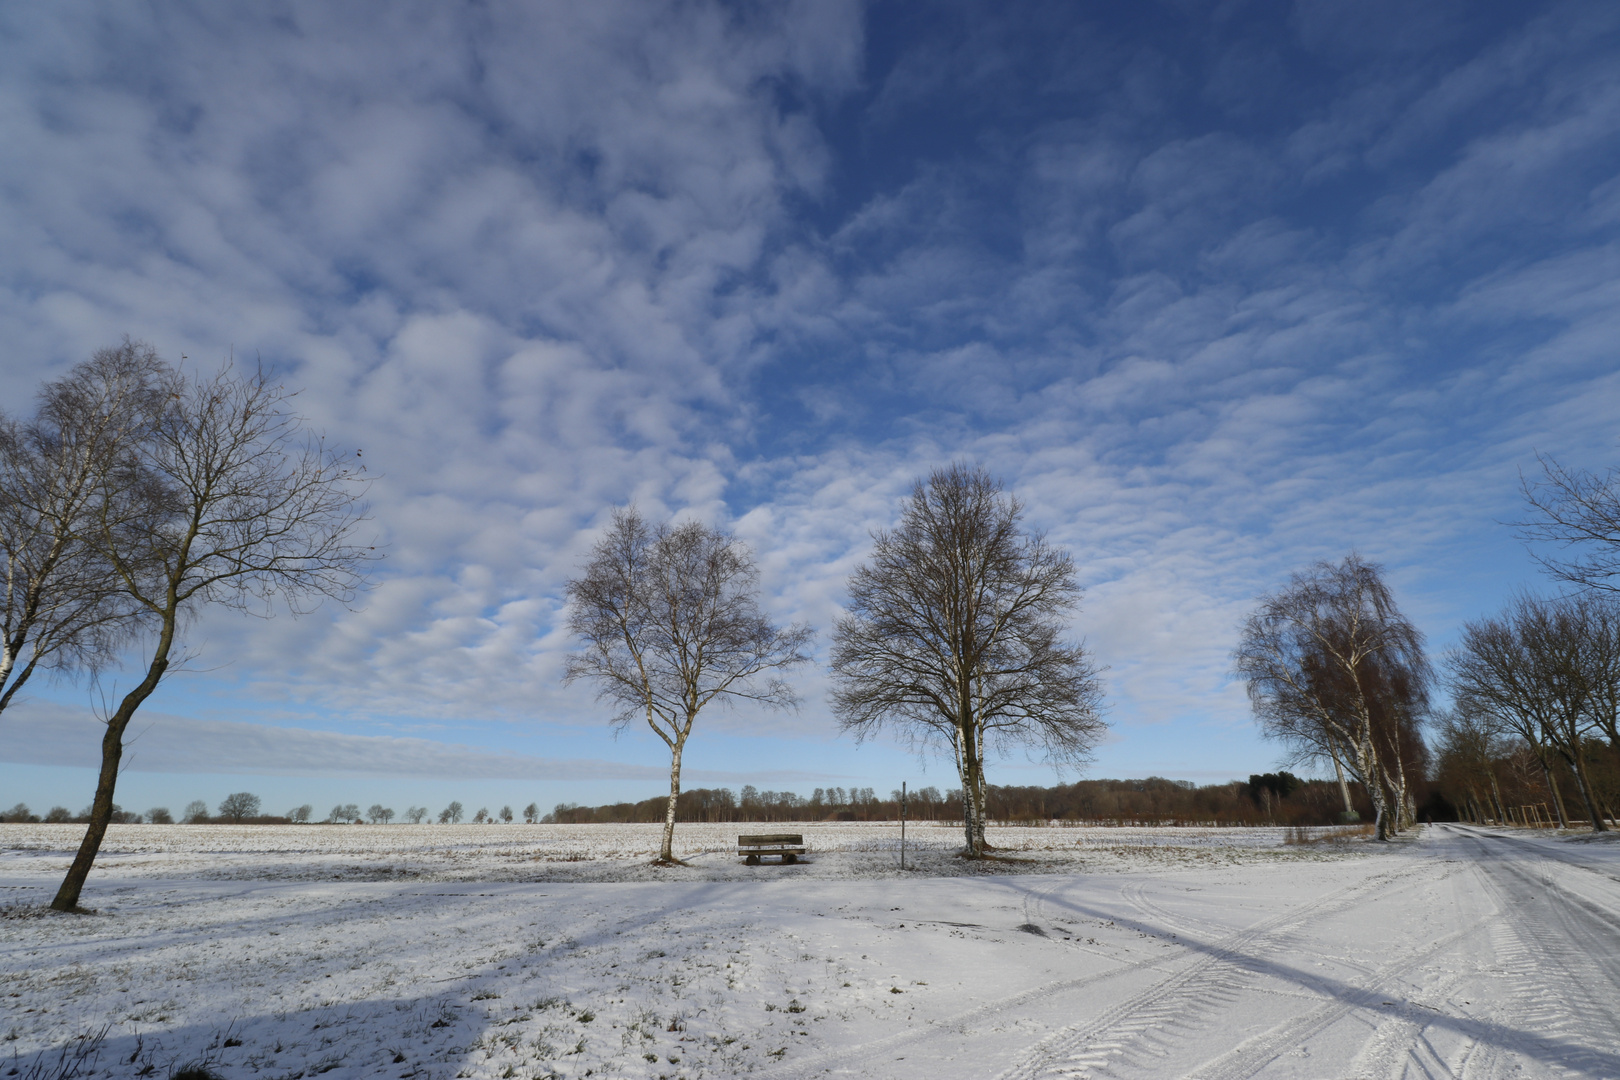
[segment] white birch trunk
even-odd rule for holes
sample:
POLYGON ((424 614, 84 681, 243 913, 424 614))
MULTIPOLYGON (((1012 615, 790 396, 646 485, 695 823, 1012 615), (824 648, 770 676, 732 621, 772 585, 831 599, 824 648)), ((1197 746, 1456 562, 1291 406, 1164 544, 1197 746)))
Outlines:
POLYGON ((1344 772, 1335 746, 1330 744, 1330 755, 1334 764, 1338 783, 1343 801, 1346 818, 1355 813, 1344 772))
POLYGON ((670 777, 670 789, 660 854, 660 862, 676 862, 673 850, 673 838, 680 785, 681 762, 686 734, 682 733, 671 743, 672 757, 670 777))

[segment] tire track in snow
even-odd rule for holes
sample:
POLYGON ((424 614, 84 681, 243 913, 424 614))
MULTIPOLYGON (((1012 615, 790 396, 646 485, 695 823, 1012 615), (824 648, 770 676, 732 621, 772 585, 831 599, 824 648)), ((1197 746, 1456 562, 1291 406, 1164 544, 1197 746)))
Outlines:
MULTIPOLYGON (((1233 1049, 1190 1070, 1189 1074, 1203 1080, 1240 1080, 1255 1075, 1284 1054, 1358 1010, 1389 1009, 1388 988, 1400 978, 1487 931, 1485 919, 1442 938, 1431 945, 1372 971, 1365 983, 1240 1044, 1233 1049)), ((1387 1029, 1399 1028, 1414 1034, 1422 1031, 1422 1012, 1410 1006, 1397 1006, 1398 1015, 1380 1025, 1373 1040, 1387 1042, 1387 1029)), ((1419 1046, 1420 1055, 1441 1068, 1440 1073, 1426 1068, 1424 1075, 1452 1075, 1454 1071, 1430 1045, 1419 1046)), ((1385 1075, 1392 1071, 1388 1067, 1367 1069, 1371 1074, 1385 1075)), ((1416 1041, 1408 1036, 1402 1045, 1413 1046, 1416 1041)), ((1351 1075, 1362 1075, 1356 1069, 1349 1069, 1351 1075)), ((1404 1049, 1401 1056, 1411 1056, 1404 1049)))
MULTIPOLYGON (((1222 963, 1224 959, 1279 930, 1351 908, 1364 901, 1368 894, 1379 893, 1397 885, 1410 884, 1408 871, 1392 869, 1373 875, 1294 906, 1208 944, 1180 941, 1181 947, 1203 951, 1189 963, 1181 956, 1154 956, 1074 979, 1050 982, 996 1002, 941 1019, 924 1031, 907 1032, 833 1051, 811 1055, 762 1075, 782 1080, 837 1070, 858 1071, 864 1061, 891 1060, 894 1053, 911 1045, 939 1040, 949 1032, 961 1033, 996 1022, 1021 1018, 1032 1003, 1084 990, 1154 967, 1180 967, 1180 971, 1155 986, 1180 983, 1222 963)), ((1026 884, 1020 880, 1008 882, 1026 889, 1025 910, 1028 923, 1050 922, 1045 913, 1048 895, 1064 882, 1026 884)), ((1104 1021, 1116 1022, 1125 1019, 1125 1006, 1106 1012, 1104 1021)), ((1113 921, 1131 930, 1130 920, 1116 915, 1113 921)), ((1100 912, 1085 912, 1091 917, 1102 917, 1100 912)))
MULTIPOLYGON (((1160 1076, 1175 1049, 1207 1034, 1216 1019, 1245 997, 1259 992, 1276 997, 1277 991, 1258 988, 1257 981, 1267 976, 1267 956, 1292 957, 1307 949, 1296 937, 1305 926, 1369 900, 1388 897, 1423 884, 1408 871, 1390 871, 1358 888, 1343 890, 1329 902, 1293 910, 1258 924, 1238 940, 1225 942, 1187 969, 1123 1002, 1090 1023, 1055 1033, 1027 1050, 1025 1060, 1000 1074, 999 1080, 1033 1080, 1140 1075, 1160 1076)), ((1353 1009, 1380 1002, 1378 985, 1417 966, 1480 930, 1477 924, 1458 931, 1419 951, 1382 966, 1353 998, 1332 1000, 1245 1045, 1252 1052, 1224 1064, 1219 1076, 1248 1076, 1255 1070, 1247 1064, 1256 1057, 1267 1063, 1276 1057, 1272 1042, 1280 1046, 1296 1041, 1295 1025, 1303 1035, 1330 1024, 1353 1009)), ((1201 1068, 1190 1075, 1204 1076, 1201 1068)))
MULTIPOLYGON (((1201 1080, 1236 1080, 1262 1072, 1284 1055, 1360 1011, 1376 1023, 1345 1070, 1347 1075, 1461 1077, 1477 1080, 1524 1074, 1527 1061, 1533 1076, 1619 1076, 1620 1059, 1601 1046, 1619 1026, 1612 1003, 1620 990, 1614 915, 1588 899, 1567 893, 1530 850, 1526 860, 1491 861, 1498 850, 1470 861, 1469 872, 1495 909, 1435 942, 1354 978, 1353 986, 1335 988, 1332 998, 1196 1066, 1173 1057, 1196 1039, 1208 1039, 1217 1021, 1246 995, 1269 993, 1254 980, 1265 954, 1295 955, 1302 945, 1281 928, 1248 962, 1223 969, 1201 964, 1130 999, 1093 1023, 1051 1036, 1031 1048, 1028 1059, 1002 1074, 1002 1080, 1183 1075, 1201 1080), (1462 949, 1494 956, 1498 974, 1516 987, 1488 1022, 1400 1001, 1403 980, 1447 953, 1462 949)), ((1424 996, 1443 998, 1479 972, 1456 970, 1425 988, 1424 996)), ((1437 858, 1430 866, 1451 875, 1437 858)))
MULTIPOLYGON (((1540 1069, 1556 1069, 1565 1076, 1611 1076, 1615 1061, 1584 1045, 1593 1027, 1609 1033, 1609 1043, 1620 1028, 1620 1012, 1615 1005, 1620 992, 1620 913, 1604 910, 1587 898, 1574 895, 1557 881, 1557 870, 1582 870, 1612 881, 1608 874, 1544 850, 1543 844, 1455 829, 1478 857, 1475 865, 1483 887, 1495 897, 1505 916, 1493 930, 1492 941, 1499 972, 1512 986, 1507 1006, 1497 1009, 1500 1020, 1547 1038, 1561 1039, 1568 1050, 1551 1061, 1548 1053, 1534 1054, 1540 1069), (1524 854, 1524 859, 1506 860, 1499 857, 1505 849, 1524 854), (1491 842, 1505 838, 1506 845, 1491 842)), ((1512 1052, 1519 1048, 1503 1047, 1499 1051, 1512 1052)))

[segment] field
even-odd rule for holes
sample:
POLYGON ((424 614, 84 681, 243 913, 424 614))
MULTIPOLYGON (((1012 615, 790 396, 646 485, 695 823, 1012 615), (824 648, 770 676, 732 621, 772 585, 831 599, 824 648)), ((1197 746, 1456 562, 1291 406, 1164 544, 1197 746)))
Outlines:
POLYGON ((657 826, 114 826, 84 899, 95 915, 43 914, 82 826, 0 825, 0 944, 5 1056, 20 1075, 166 1076, 193 1061, 224 1077, 437 1077, 1008 1076, 1620 1075, 1615 1049, 1620 846, 1447 828, 1384 847, 1350 836, 1291 836, 1278 829, 1003 829, 990 834, 1006 861, 964 864, 954 829, 913 826, 905 872, 893 826, 768 826, 805 833, 812 853, 804 865, 744 867, 731 852, 739 825, 681 825, 676 836, 686 867, 653 868, 657 826))

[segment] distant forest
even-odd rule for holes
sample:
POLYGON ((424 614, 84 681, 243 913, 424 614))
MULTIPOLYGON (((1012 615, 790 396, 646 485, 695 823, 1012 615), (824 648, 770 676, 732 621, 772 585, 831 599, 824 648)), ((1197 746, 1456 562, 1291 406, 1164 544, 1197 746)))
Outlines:
MULTIPOLYGON (((1051 822, 1112 825, 1327 825, 1341 821, 1344 800, 1335 781, 1305 780, 1285 772, 1252 776, 1249 781, 1202 785, 1156 777, 1136 780, 1085 780, 1051 787, 989 785, 986 812, 991 823, 1015 825, 1051 822)), ((891 821, 900 818, 900 791, 881 798, 870 788, 818 788, 808 799, 793 792, 760 791, 749 785, 738 793, 726 788, 699 788, 681 792, 677 806, 678 822, 891 821)), ((558 805, 541 821, 568 824, 664 821, 668 796, 660 795, 645 800, 589 807, 568 803, 558 805)), ((925 787, 908 792, 908 819, 959 823, 963 810, 960 790, 925 787)), ((1421 820, 1456 820, 1456 811, 1444 800, 1424 791, 1419 803, 1421 820)), ((1358 784, 1350 784, 1351 800, 1363 820, 1371 820, 1371 803, 1358 784)))

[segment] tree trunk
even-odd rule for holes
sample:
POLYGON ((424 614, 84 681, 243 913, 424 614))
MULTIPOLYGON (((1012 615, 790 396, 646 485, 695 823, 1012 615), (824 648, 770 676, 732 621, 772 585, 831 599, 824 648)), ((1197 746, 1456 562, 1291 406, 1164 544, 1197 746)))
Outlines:
POLYGON ((1496 776, 1493 768, 1487 768, 1487 774, 1490 780, 1492 796, 1495 802, 1496 812, 1496 819, 1499 823, 1503 821, 1505 816, 1505 805, 1502 799, 1496 776))
POLYGON ((122 737, 136 710, 156 688, 166 669, 174 632, 173 618, 165 621, 154 656, 144 679, 124 697, 115 713, 109 719, 102 743, 102 763, 86 834, 75 858, 50 907, 59 911, 78 911, 81 892, 103 840, 113 812, 113 798, 123 746, 122 737))
POLYGON ((1355 813, 1347 782, 1336 749, 1330 745, 1330 755, 1333 761, 1339 786, 1341 791, 1346 818, 1355 813))
POLYGON ((1397 753, 1394 770, 1386 773, 1390 783, 1389 802, 1393 810, 1393 832, 1398 835, 1413 824, 1411 818, 1415 816, 1409 810, 1410 799, 1403 765, 1397 753))
POLYGON ((1537 755, 1544 772, 1544 779, 1550 791, 1561 829, 1568 829, 1568 818, 1560 791, 1544 753, 1537 755))
POLYGON ((1608 831, 1593 796, 1581 749, 1577 743, 1573 755, 1565 755, 1572 765, 1583 802, 1587 810, 1591 827, 1593 832, 1604 832, 1608 831))
POLYGON ((1387 782, 1370 740, 1366 738, 1356 746, 1357 765, 1361 772, 1366 790, 1374 809, 1377 841, 1386 841, 1390 839, 1390 826, 1387 799, 1387 782))
POLYGON ((680 773, 685 734, 681 733, 672 744, 672 760, 670 778, 670 791, 667 808, 659 861, 667 863, 676 861, 673 851, 673 837, 680 786, 680 773))
POLYGON ((985 794, 983 780, 983 766, 975 744, 974 733, 970 727, 958 728, 957 751, 959 773, 963 786, 963 813, 966 854, 975 858, 983 856, 985 847, 985 794))

